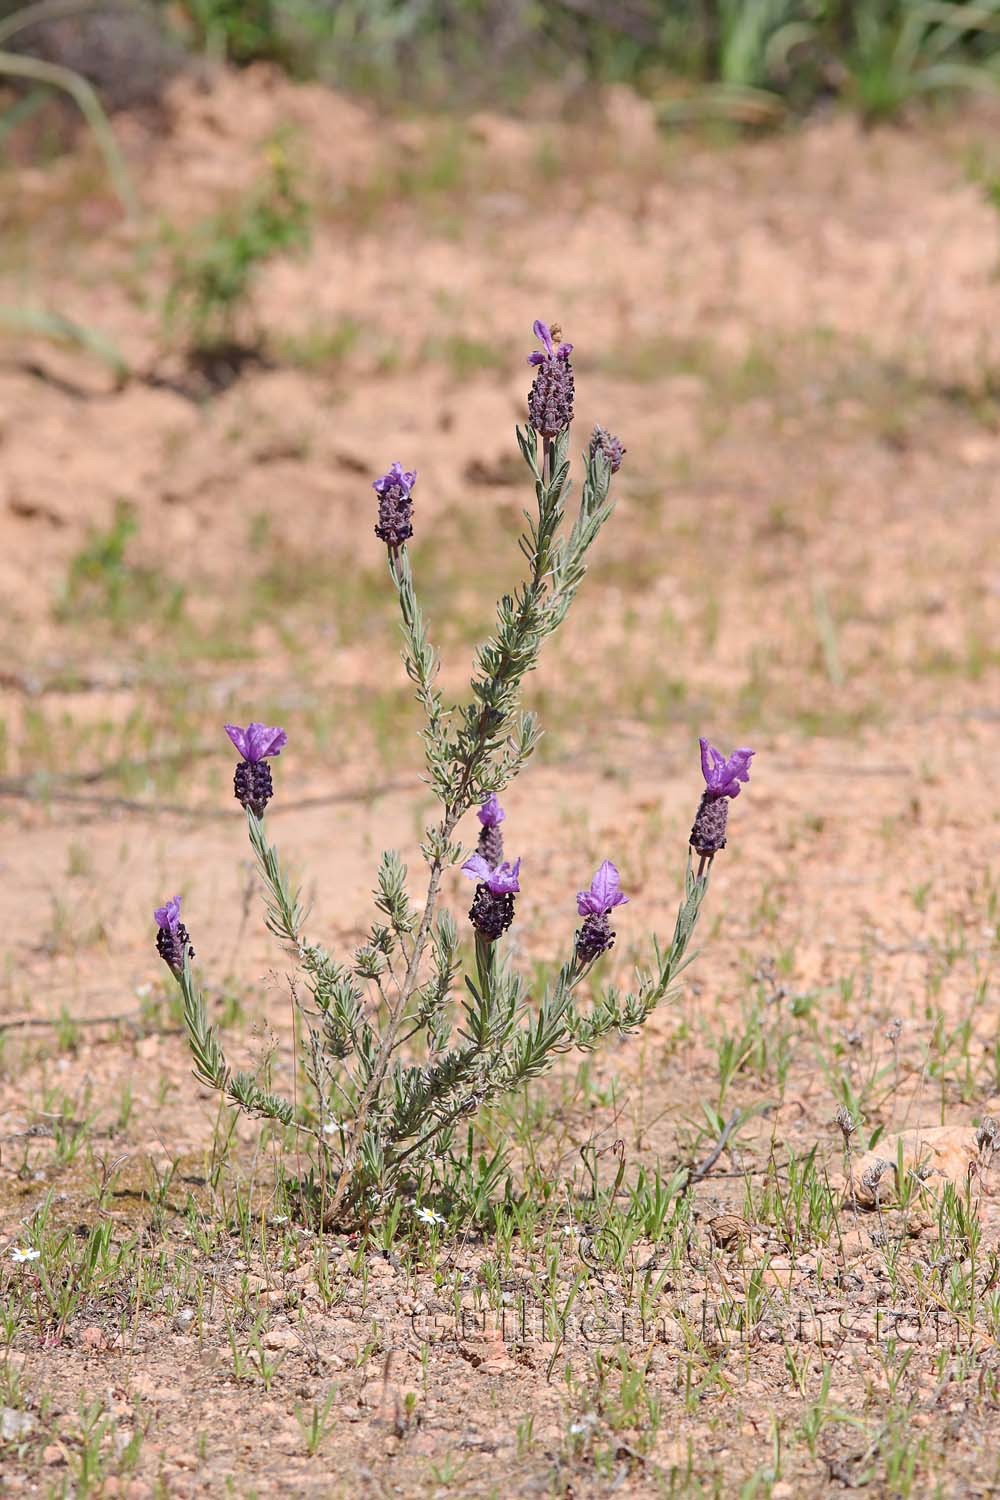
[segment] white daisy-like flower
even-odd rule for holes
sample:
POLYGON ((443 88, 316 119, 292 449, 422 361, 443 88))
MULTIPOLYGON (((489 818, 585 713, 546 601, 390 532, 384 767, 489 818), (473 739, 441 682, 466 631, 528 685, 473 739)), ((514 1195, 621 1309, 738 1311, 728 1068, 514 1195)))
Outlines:
POLYGON ((34 1248, 29 1247, 24 1249, 14 1246, 11 1251, 12 1258, 16 1264, 20 1264, 33 1262, 40 1259, 40 1251, 34 1248))
POLYGON ((577 1232, 576 1226, 571 1224, 563 1225, 561 1233, 565 1237, 575 1236, 577 1232))
POLYGON ((443 1225, 445 1221, 444 1217, 432 1209, 420 1205, 416 1210, 416 1217, 422 1222, 429 1225, 443 1225))

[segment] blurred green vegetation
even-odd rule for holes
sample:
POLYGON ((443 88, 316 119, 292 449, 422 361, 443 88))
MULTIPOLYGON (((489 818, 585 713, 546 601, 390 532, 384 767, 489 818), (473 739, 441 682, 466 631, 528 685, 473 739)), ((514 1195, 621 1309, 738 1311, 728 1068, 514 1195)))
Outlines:
POLYGON ((281 254, 306 249, 310 239, 310 209, 283 141, 275 140, 266 148, 266 173, 251 192, 232 206, 208 218, 186 234, 168 233, 173 262, 164 310, 166 330, 179 336, 188 350, 206 352, 240 344, 240 319, 249 307, 254 281, 264 265, 281 254))
POLYGON ((56 604, 56 618, 74 623, 99 621, 107 623, 115 633, 132 631, 140 621, 151 621, 168 626, 175 624, 184 607, 184 587, 170 581, 158 570, 135 563, 130 554, 130 545, 139 529, 132 505, 118 500, 111 525, 105 530, 91 530, 86 543, 70 562, 63 596, 56 604))
POLYGON ((655 94, 675 92, 679 79, 692 85, 696 109, 757 120, 806 111, 825 99, 846 97, 869 119, 893 115, 914 97, 950 90, 994 87, 1000 67, 1000 0, 547 0, 279 0, 186 0, 180 7, 189 42, 239 64, 269 58, 299 73, 400 100, 467 101, 513 94, 548 78, 560 89, 592 81, 626 81, 655 94))
MULTIPOLYGON (((375 97, 389 106, 504 104, 551 86, 554 106, 595 82, 627 82, 662 103, 664 123, 719 117, 748 125, 769 126, 841 99, 872 121, 895 116, 915 99, 995 87, 1000 74, 1000 0, 40 0, 0 0, 0 72, 30 68, 48 70, 15 98, 18 122, 54 84, 53 59, 65 74, 59 87, 94 87, 109 108, 153 95, 177 67, 178 49, 240 66, 263 60, 278 64, 295 77, 312 78, 375 97)), ((0 143, 12 120, 0 109, 0 143)))

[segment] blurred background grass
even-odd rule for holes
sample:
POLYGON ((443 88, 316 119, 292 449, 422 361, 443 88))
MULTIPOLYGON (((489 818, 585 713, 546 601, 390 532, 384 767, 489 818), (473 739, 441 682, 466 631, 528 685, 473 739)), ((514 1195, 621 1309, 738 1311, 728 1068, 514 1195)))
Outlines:
MULTIPOLYGON (((993 87, 1000 62, 1000 4, 995 0, 565 0, 220 0, 119 0, 44 0, 31 6, 0 0, 0 41, 11 52, 36 55, 92 81, 112 107, 150 96, 184 51, 239 65, 264 60, 278 63, 292 74, 379 96, 386 103, 442 106, 510 101, 551 82, 563 95, 596 82, 628 82, 678 116, 708 114, 762 126, 807 113, 828 101, 844 98, 869 119, 891 117, 914 99, 957 89, 993 87)), ((9 114, 0 120, 0 142, 12 124, 9 114)))

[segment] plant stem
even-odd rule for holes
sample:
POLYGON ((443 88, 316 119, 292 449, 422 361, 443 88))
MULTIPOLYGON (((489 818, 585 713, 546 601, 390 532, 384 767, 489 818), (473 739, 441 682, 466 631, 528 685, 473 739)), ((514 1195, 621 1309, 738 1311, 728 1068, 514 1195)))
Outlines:
MULTIPOLYGON (((431 864, 428 888, 424 909, 398 999, 392 1010, 370 1077, 359 1102, 350 1141, 345 1150, 344 1160, 328 1212, 331 1220, 342 1204, 357 1157, 357 1153, 364 1131, 370 1106, 386 1074, 397 1034, 415 984, 419 964, 430 930, 444 866, 443 855, 437 854, 431 864)), ((457 815, 446 815, 441 824, 441 842, 447 841, 458 819, 457 815)))

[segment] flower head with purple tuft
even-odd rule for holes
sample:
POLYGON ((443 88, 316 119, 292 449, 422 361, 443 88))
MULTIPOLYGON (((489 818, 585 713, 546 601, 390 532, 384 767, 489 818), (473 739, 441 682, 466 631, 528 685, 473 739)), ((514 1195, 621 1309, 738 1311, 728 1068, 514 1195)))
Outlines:
MULTIPOLYGON (((495 942, 511 925, 514 915, 514 897, 520 890, 519 876, 521 861, 519 857, 512 865, 506 861, 495 863, 478 850, 461 867, 464 874, 477 883, 469 918, 478 933, 491 942, 495 942)), ((498 830, 494 825, 484 825, 482 839, 487 833, 498 830)))
POLYGON ((175 977, 180 977, 184 970, 186 960, 193 959, 194 953, 186 927, 180 919, 181 896, 175 896, 154 910, 153 915, 158 927, 156 943, 158 953, 171 970, 175 977))
POLYGON ((529 393, 528 403, 529 419, 535 431, 545 439, 552 439, 569 427, 573 419, 575 390, 573 370, 569 359, 574 345, 563 342, 555 345, 552 330, 542 320, 535 320, 532 331, 544 348, 532 352, 527 360, 537 371, 529 393))
POLYGON ((701 753, 701 764, 706 786, 690 833, 690 843, 703 862, 710 859, 725 846, 728 818, 728 800, 736 798, 740 792, 742 783, 749 783, 750 761, 755 752, 748 748, 737 749, 727 758, 703 737, 699 741, 701 753))
POLYGON ((394 551, 413 536, 412 518, 413 514, 412 492, 417 476, 416 471, 404 471, 398 462, 394 462, 383 476, 373 482, 372 486, 379 497, 379 509, 375 535, 394 551))
POLYGON ((225 725, 225 731, 242 757, 234 772, 234 795, 244 809, 250 811, 258 818, 262 817, 267 804, 273 795, 273 783, 267 757, 279 755, 287 743, 287 734, 283 729, 254 721, 244 729, 234 725, 225 725))
POLYGON ((621 889, 619 870, 611 861, 605 860, 598 868, 588 889, 577 893, 577 911, 585 919, 576 936, 576 954, 580 963, 589 964, 613 946, 616 934, 610 927, 609 916, 613 908, 627 903, 629 899, 621 889))

